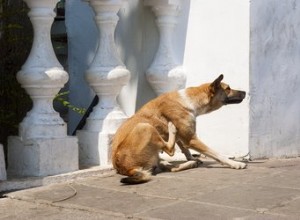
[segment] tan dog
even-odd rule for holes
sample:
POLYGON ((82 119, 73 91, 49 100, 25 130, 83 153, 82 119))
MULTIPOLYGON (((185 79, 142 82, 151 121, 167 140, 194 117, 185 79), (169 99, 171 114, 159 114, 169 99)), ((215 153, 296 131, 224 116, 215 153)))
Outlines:
POLYGON ((245 168, 246 164, 228 159, 208 147, 197 138, 196 131, 196 116, 208 113, 218 109, 224 105, 239 103, 245 98, 245 92, 231 89, 227 84, 222 83, 223 75, 220 75, 214 82, 205 84, 198 87, 192 87, 164 94, 154 99, 146 104, 134 115, 126 121, 122 125, 117 131, 112 142, 112 159, 113 165, 119 174, 129 176, 121 179, 121 182, 131 184, 142 183, 150 180, 151 172, 157 167, 173 172, 187 169, 197 167, 199 162, 192 157, 188 148, 195 150, 215 160, 232 168, 239 169, 245 168), (159 152, 162 150, 171 156, 174 155, 174 148, 175 140, 189 161, 176 166, 159 160, 159 152))

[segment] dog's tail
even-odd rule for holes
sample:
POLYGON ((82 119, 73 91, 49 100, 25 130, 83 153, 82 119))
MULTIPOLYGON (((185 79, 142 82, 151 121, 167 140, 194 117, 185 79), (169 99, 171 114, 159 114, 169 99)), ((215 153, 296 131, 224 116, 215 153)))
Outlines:
POLYGON ((126 184, 139 184, 147 182, 151 180, 151 175, 150 171, 141 169, 134 169, 129 173, 131 173, 133 174, 129 176, 121 179, 120 182, 126 184))

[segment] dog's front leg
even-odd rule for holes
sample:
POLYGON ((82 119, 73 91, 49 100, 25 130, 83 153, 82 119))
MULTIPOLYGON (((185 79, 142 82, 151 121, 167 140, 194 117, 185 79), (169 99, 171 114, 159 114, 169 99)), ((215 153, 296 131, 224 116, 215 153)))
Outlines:
POLYGON ((189 147, 215 160, 223 164, 225 164, 235 169, 242 169, 246 167, 246 164, 241 162, 234 161, 225 157, 226 156, 221 155, 215 151, 206 146, 205 144, 200 141, 197 137, 193 137, 190 141, 189 143, 189 147))

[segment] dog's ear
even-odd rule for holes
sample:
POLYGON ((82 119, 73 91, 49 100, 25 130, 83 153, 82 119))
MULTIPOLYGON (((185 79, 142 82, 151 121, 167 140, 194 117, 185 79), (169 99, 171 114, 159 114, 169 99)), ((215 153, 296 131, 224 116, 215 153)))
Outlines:
POLYGON ((211 90, 214 92, 220 88, 220 84, 224 77, 222 73, 220 76, 213 81, 210 85, 211 90))

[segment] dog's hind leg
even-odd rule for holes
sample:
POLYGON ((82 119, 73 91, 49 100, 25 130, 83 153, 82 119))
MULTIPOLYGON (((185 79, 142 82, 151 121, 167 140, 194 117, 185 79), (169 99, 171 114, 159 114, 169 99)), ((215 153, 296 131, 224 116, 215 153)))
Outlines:
POLYGON ((202 162, 198 160, 194 160, 183 162, 185 163, 175 164, 171 163, 167 161, 162 161, 164 160, 160 161, 159 166, 162 171, 177 172, 185 170, 199 167, 200 164, 202 164, 202 162))
POLYGON ((151 144, 154 145, 168 154, 168 155, 173 156, 175 152, 175 148, 176 134, 177 131, 176 128, 172 122, 170 122, 168 123, 168 127, 169 135, 168 142, 164 141, 157 131, 158 130, 153 131, 152 137, 151 140, 151 144))
POLYGON ((189 161, 182 163, 178 165, 177 165, 171 169, 171 172, 176 172, 185 170, 200 167, 198 166, 202 164, 202 161, 198 160, 192 160, 190 161, 189 161))
POLYGON ((122 178, 120 182, 126 184, 139 184, 147 182, 151 180, 151 173, 148 171, 141 168, 137 168, 129 171, 130 175, 129 173, 130 176, 123 178, 122 178))
POLYGON ((176 135, 177 131, 176 128, 172 122, 169 122, 168 125, 169 136, 168 141, 166 145, 167 146, 163 148, 164 151, 171 156, 173 156, 175 152, 175 147, 176 135))
POLYGON ((129 177, 122 178, 120 182, 127 184, 134 184, 145 183, 151 179, 151 172, 155 166, 157 166, 159 159, 158 152, 163 150, 170 155, 174 155, 175 148, 174 148, 176 136, 176 129, 174 125, 170 122, 168 126, 169 130, 169 138, 167 142, 162 138, 158 132, 152 125, 145 123, 140 123, 132 130, 132 134, 135 134, 134 138, 130 136, 127 137, 124 142, 124 146, 135 146, 132 148, 123 148, 122 154, 119 153, 118 159, 116 165, 120 174, 128 176, 129 177))

